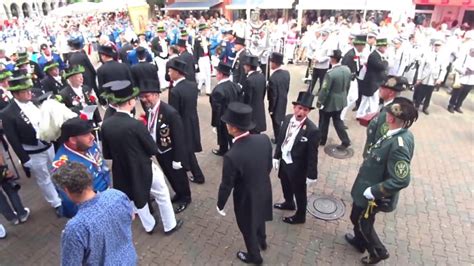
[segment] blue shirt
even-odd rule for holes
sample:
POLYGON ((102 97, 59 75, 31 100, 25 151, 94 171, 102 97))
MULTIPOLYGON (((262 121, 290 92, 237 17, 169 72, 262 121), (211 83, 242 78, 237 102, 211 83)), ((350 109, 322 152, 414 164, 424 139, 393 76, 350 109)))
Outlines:
POLYGON ((131 227, 132 221, 132 206, 127 196, 123 193, 114 189, 110 189, 97 195, 89 201, 84 202, 79 205, 79 210, 76 216, 67 223, 61 237, 61 265, 137 265, 137 255, 133 244, 131 227))

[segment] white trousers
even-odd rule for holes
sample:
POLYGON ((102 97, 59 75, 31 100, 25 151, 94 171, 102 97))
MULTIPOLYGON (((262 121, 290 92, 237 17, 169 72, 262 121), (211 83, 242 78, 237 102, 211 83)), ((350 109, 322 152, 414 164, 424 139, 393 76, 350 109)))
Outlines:
POLYGON ((360 105, 357 111, 356 117, 359 118, 363 117, 368 114, 377 112, 379 105, 379 91, 377 90, 373 95, 369 97, 365 96, 362 96, 360 105))
MULTIPOLYGON (((153 178, 150 193, 155 200, 158 206, 160 212, 160 216, 162 220, 164 231, 167 232, 174 228, 176 225, 176 220, 172 204, 170 198, 169 190, 165 181, 164 175, 161 169, 154 162, 152 165, 153 174, 153 178)), ((151 231, 154 227, 156 222, 152 214, 150 213, 148 203, 143 208, 139 209, 134 207, 141 221, 144 228, 147 232, 151 231)))
POLYGON ((166 68, 166 63, 168 61, 157 56, 156 58, 155 56, 155 62, 158 68, 158 76, 160 84, 161 89, 163 89, 169 87, 169 82, 165 80, 166 68))
POLYGON ((347 96, 347 103, 346 107, 342 110, 340 118, 344 121, 346 116, 347 112, 357 100, 358 96, 358 85, 357 80, 353 80, 355 81, 351 81, 349 90, 347 96))
POLYGON ((54 208, 61 206, 61 199, 60 199, 53 183, 51 179, 49 168, 52 164, 54 157, 54 148, 52 145, 49 149, 43 152, 35 154, 30 154, 31 168, 30 166, 31 173, 35 178, 38 185, 39 186, 46 201, 54 208))
POLYGON ((202 85, 205 85, 205 90, 206 94, 210 94, 211 92, 211 65, 210 58, 207 56, 199 57, 198 64, 200 72, 198 73, 197 74, 197 81, 198 89, 201 90, 202 85))
POLYGON ((218 65, 220 60, 219 59, 216 55, 212 55, 211 58, 211 63, 213 67, 212 68, 211 75, 214 76, 215 76, 217 71, 216 70, 216 69, 218 65))

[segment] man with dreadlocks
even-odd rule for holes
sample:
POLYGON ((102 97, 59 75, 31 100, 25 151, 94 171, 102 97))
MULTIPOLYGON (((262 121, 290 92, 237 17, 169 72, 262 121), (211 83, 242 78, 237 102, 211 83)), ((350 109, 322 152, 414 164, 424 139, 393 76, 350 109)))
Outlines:
POLYGON ((408 129, 418 118, 418 112, 411 101, 402 97, 395 97, 393 102, 385 107, 386 113, 386 122, 388 126, 388 131, 369 147, 367 153, 351 191, 353 202, 350 218, 354 226, 354 234, 345 234, 346 241, 362 253, 367 250, 369 255, 361 259, 363 264, 374 264, 389 257, 389 253, 378 237, 374 229, 375 215, 379 212, 390 212, 394 210, 398 201, 399 191, 409 185, 410 179, 410 164, 414 150, 414 137, 408 129))

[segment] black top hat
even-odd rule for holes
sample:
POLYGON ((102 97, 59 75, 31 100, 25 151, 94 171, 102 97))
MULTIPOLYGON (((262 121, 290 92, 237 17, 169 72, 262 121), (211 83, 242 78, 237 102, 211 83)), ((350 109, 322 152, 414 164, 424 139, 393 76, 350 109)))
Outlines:
POLYGON ((230 75, 231 72, 232 66, 228 64, 221 61, 218 65, 216 69, 219 72, 227 76, 231 76, 230 75))
POLYGON ((154 79, 145 79, 140 81, 139 90, 140 88, 140 93, 150 93, 148 92, 155 93, 160 93, 160 85, 158 80, 154 79))
POLYGON ((136 48, 136 53, 137 57, 144 57, 146 54, 146 49, 144 47, 140 46, 136 48))
POLYGON ((245 39, 240 37, 236 37, 234 43, 235 44, 239 44, 244 46, 246 45, 245 43, 245 39))
POLYGON ((387 76, 387 77, 381 86, 381 87, 393 90, 399 92, 403 91, 407 89, 408 83, 407 79, 404 77, 400 77, 389 75, 391 76, 387 76))
POLYGON ((107 97, 110 102, 117 104, 122 103, 123 103, 137 96, 140 92, 138 88, 132 86, 131 82, 127 80, 124 80, 113 84, 110 88, 111 94, 107 97))
POLYGON ((249 130, 253 129, 256 125, 252 118, 252 107, 246 104, 238 102, 230 102, 224 114, 221 118, 222 121, 228 124, 238 128, 242 130, 249 130))
POLYGON ((248 55, 244 57, 243 64, 246 65, 250 65, 255 67, 259 66, 259 61, 257 56, 252 55, 248 55))
POLYGON ((117 54, 117 53, 113 46, 109 45, 101 45, 100 47, 99 45, 98 53, 101 54, 106 55, 111 57, 115 57, 117 54))
POLYGON ((34 86, 29 75, 28 74, 26 69, 21 69, 15 68, 12 72, 10 79, 8 80, 9 86, 7 89, 9 91, 18 91, 30 89, 34 86))
POLYGON ((179 72, 183 75, 187 74, 186 73, 186 67, 187 63, 179 59, 173 59, 175 60, 170 60, 169 68, 171 68, 179 72))
POLYGON ((79 136, 87 134, 93 131, 94 129, 93 124, 92 126, 92 121, 86 120, 84 120, 79 117, 74 117, 64 122, 61 127, 61 140, 66 141, 71 137, 79 136))
POLYGON ((187 45, 187 44, 186 40, 182 39, 178 39, 177 46, 182 47, 186 47, 187 45))
POLYGON ((296 101, 292 102, 294 105, 301 105, 310 109, 314 109, 313 104, 314 96, 312 93, 305 91, 300 91, 298 95, 298 97, 296 101))
POLYGON ((331 57, 339 60, 340 59, 342 58, 342 54, 341 50, 337 49, 336 50, 332 50, 330 56, 331 57))
POLYGON ((273 62, 277 64, 282 65, 283 63, 283 54, 276 52, 272 52, 269 59, 272 63, 273 62))

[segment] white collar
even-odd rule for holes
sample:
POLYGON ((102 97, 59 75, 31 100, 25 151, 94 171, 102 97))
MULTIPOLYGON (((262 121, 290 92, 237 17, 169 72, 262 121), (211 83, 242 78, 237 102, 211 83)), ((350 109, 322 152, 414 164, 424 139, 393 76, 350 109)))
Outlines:
POLYGON ((247 75, 248 78, 252 73, 257 72, 254 70, 253 70, 249 71, 249 73, 247 75))
POLYGON ((223 79, 217 82, 219 83, 216 84, 220 84, 226 82, 230 80, 229 76, 228 78, 223 79))
POLYGON ((392 136, 400 131, 402 128, 398 128, 396 129, 388 130, 386 134, 388 136, 392 136))
POLYGON ((14 100, 20 108, 25 106, 29 106, 31 102, 32 101, 29 101, 25 103, 21 102, 15 98, 14 99, 14 100))
POLYGON ((151 112, 156 113, 160 105, 161 100, 158 100, 158 101, 153 107, 151 110, 151 112))
POLYGON ((246 131, 246 132, 232 139, 233 144, 234 143, 238 140, 247 136, 250 134, 249 131, 246 131))
POLYGON ((174 82, 173 86, 175 86, 180 82, 186 79, 184 78, 186 77, 181 77, 183 78, 178 79, 175 81, 174 82))
POLYGON ((116 111, 119 113, 124 113, 128 115, 132 118, 133 118, 133 116, 129 111, 123 110, 117 108, 116 111))
POLYGON ((389 100, 383 103, 383 105, 384 107, 389 105, 389 104, 393 102, 394 99, 390 99, 392 100, 389 100))

